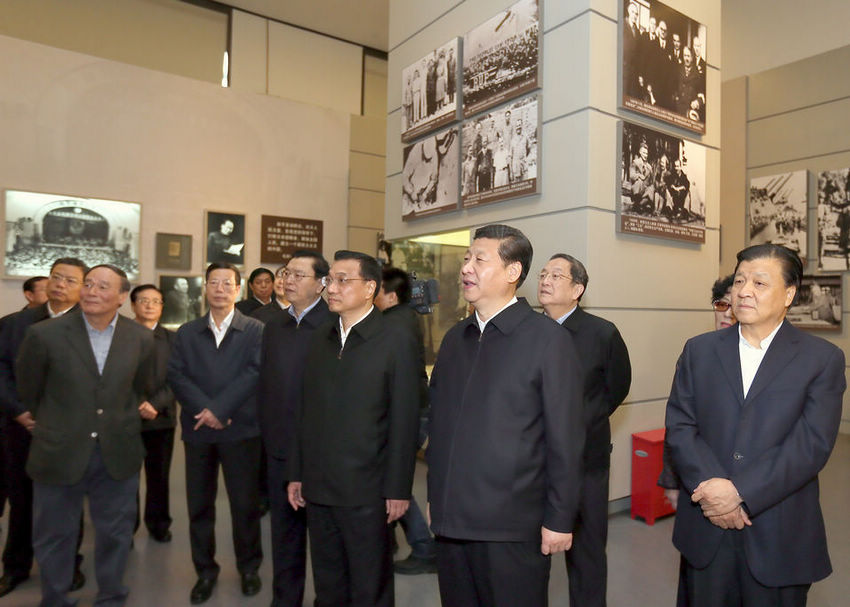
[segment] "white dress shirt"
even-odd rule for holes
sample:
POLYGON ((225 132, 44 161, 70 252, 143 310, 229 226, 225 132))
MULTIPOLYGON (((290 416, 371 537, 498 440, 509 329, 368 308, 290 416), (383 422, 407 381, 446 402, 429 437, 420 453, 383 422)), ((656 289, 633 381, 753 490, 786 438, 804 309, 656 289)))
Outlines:
POLYGON ((759 348, 752 346, 741 333, 741 327, 739 323, 739 352, 741 364, 743 391, 744 397, 746 398, 755 376, 762 361, 777 332, 782 325, 781 321, 780 323, 768 336, 761 340, 759 348))

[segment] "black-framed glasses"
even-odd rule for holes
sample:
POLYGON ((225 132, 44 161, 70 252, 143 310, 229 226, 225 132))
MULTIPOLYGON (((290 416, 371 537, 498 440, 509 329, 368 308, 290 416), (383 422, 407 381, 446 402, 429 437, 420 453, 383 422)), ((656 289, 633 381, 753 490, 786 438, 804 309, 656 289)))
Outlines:
POLYGON ((716 300, 712 302, 713 311, 720 312, 724 312, 728 311, 731 307, 731 303, 723 300, 716 300))
POLYGON ((370 280, 365 278, 345 277, 347 276, 338 277, 330 276, 330 275, 326 277, 326 286, 336 285, 340 287, 344 287, 354 281, 365 281, 370 280))

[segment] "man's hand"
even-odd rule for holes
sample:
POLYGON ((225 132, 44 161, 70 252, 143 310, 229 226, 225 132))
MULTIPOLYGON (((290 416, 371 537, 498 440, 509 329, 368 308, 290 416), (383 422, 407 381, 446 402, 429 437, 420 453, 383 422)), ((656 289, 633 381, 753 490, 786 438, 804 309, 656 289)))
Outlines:
POLYGON ((146 420, 152 420, 156 418, 158 414, 157 410, 152 406, 150 402, 145 401, 139 405, 139 411, 142 418, 146 420))
POLYGON ((430 506, 430 502, 426 502, 426 521, 429 528, 431 527, 431 521, 430 506))
POLYGON ((550 530, 545 527, 541 527, 541 552, 545 555, 551 555, 560 552, 569 550, 572 545, 573 537, 573 533, 563 533, 550 530))
POLYGON ((742 529, 746 526, 750 526, 753 525, 743 507, 739 505, 735 510, 723 515, 707 517, 711 523, 723 529, 742 529))
POLYGON ((288 500, 293 509, 297 511, 300 508, 306 506, 306 502, 301 493, 302 483, 297 481, 288 482, 287 491, 288 500))
POLYGON ((390 523, 401 518, 405 513, 409 506, 409 500, 404 500, 386 499, 386 511, 388 515, 387 523, 390 523))
POLYGON ((708 517, 724 515, 732 512, 742 501, 733 483, 727 479, 717 478, 712 478, 700 483, 694 491, 691 497, 692 502, 699 502, 703 511, 704 516, 708 517))
POLYGON ((194 430, 197 430, 203 426, 207 426, 214 429, 219 430, 223 429, 225 427, 209 409, 205 408, 199 413, 193 417, 198 421, 194 427, 194 430))
POLYGON ((36 423, 35 420, 30 412, 27 411, 15 417, 15 421, 22 425, 27 430, 31 433, 36 423))
POLYGON ((664 494, 666 498, 670 503, 674 510, 678 509, 677 508, 677 503, 680 489, 664 489, 664 494))

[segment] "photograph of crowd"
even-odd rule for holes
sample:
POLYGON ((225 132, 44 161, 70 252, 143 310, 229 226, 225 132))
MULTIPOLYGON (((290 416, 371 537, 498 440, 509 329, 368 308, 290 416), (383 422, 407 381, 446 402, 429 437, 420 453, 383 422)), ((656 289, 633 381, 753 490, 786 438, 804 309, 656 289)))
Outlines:
POLYGON ((810 329, 840 330, 842 315, 842 284, 841 275, 804 276, 795 304, 790 307, 787 314, 787 319, 799 328, 810 329))
POLYGON ((622 48, 622 91, 623 107, 701 134, 705 134, 706 97, 706 26, 654 0, 625 0, 622 48))
POLYGON ((404 148, 403 153, 402 192, 402 219, 408 220, 432 214, 458 209, 459 159, 459 134, 457 126, 443 131, 438 132, 404 148))
POLYGON ((403 142, 411 141, 420 135, 449 123, 457 118, 459 63, 459 39, 455 38, 420 59, 402 71, 402 113, 401 138, 403 142))
POLYGON ((818 179, 817 189, 818 203, 817 212, 818 230, 818 269, 826 271, 839 271, 850 270, 850 168, 820 172, 818 179))
POLYGON ((464 207, 515 198, 539 192, 538 168, 539 158, 539 125, 540 95, 532 95, 463 123, 462 137, 461 196, 464 207))
POLYGON ((159 287, 163 294, 163 311, 160 322, 168 329, 175 330, 182 324, 200 317, 203 312, 203 280, 202 276, 180 275, 159 275, 159 287))
POLYGON ((700 243, 705 242, 705 147, 689 141, 633 124, 624 122, 622 126, 621 150, 619 224, 622 232, 700 243))
POLYGON ((206 244, 205 259, 206 263, 219 262, 228 262, 240 266, 244 265, 245 223, 245 215, 221 212, 205 211, 206 244))
POLYGON ((463 115, 467 118, 479 112, 498 105, 507 100, 524 94, 541 86, 540 51, 541 44, 539 6, 537 0, 521 0, 469 32, 464 36, 463 55, 463 115))
POLYGON ((4 223, 3 276, 26 278, 35 275, 46 275, 53 261, 61 257, 77 257, 90 266, 106 263, 113 264, 123 269, 132 281, 139 277, 139 242, 141 205, 137 203, 84 198, 13 190, 5 190, 4 223))
POLYGON ((751 179, 748 211, 749 225, 749 241, 751 245, 770 243, 782 245, 796 251, 805 264, 807 252, 807 191, 807 170, 797 171, 751 179))

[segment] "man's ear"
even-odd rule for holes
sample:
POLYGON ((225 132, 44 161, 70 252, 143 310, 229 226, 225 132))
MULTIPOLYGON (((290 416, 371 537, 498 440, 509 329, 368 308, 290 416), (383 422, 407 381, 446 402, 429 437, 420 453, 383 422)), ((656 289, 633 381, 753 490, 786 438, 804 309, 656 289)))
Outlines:
POLYGON ((520 261, 516 261, 509 264, 507 268, 508 274, 509 282, 514 283, 518 282, 522 273, 522 265, 520 261))

